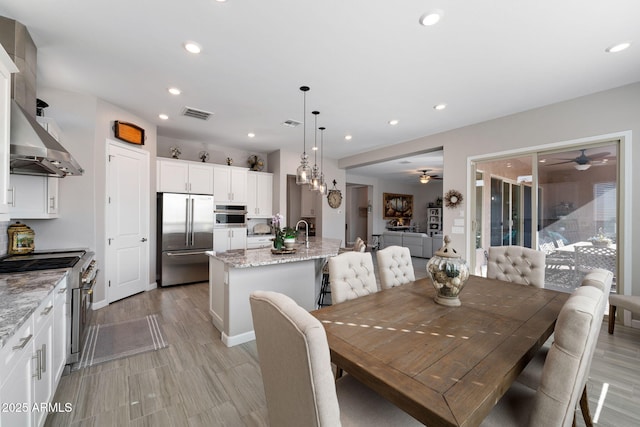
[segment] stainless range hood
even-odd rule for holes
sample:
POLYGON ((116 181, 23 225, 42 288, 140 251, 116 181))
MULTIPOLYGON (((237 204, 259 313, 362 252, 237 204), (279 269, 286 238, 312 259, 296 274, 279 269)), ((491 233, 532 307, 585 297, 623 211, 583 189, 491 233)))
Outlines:
POLYGON ((68 175, 82 175, 83 170, 70 153, 43 128, 36 120, 36 99, 35 95, 36 81, 36 48, 25 26, 16 21, 0 16, 0 42, 19 69, 19 73, 12 75, 11 90, 10 168, 10 172, 16 174, 41 175, 64 177, 68 175))

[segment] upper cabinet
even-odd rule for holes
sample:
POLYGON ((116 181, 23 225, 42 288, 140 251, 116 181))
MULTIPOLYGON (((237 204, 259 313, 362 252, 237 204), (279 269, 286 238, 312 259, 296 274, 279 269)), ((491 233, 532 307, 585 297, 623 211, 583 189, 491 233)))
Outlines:
POLYGON ((213 181, 213 165, 204 163, 186 161, 182 160, 157 158, 157 192, 191 193, 198 194, 210 195, 214 194, 213 181))
POLYGON ((273 215, 272 208, 273 180, 273 174, 269 173, 249 171, 247 174, 247 218, 269 218, 273 215))
POLYGON ((10 142, 10 88, 11 74, 18 71, 16 67, 2 46, 0 44, 0 221, 5 221, 9 220, 11 194, 9 194, 9 164, 10 142))
POLYGON ((226 203, 233 204, 247 204, 247 183, 248 169, 222 165, 214 165, 213 192, 215 204, 222 204, 226 203))

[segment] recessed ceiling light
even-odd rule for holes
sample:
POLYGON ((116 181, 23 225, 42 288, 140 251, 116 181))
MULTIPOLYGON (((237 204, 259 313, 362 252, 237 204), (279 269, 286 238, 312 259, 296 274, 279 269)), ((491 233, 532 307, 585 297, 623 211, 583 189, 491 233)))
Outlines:
POLYGON ((161 113, 158 117, 163 120, 166 120, 170 117, 166 114, 161 113))
POLYGON ((436 110, 442 110, 446 109, 447 105, 448 104, 442 103, 438 104, 437 104, 432 107, 436 110))
POLYGON ((392 119, 394 120, 390 120, 388 123, 393 126, 397 125, 400 122, 396 119, 392 119))
POLYGON ((218 2, 225 2, 228 0, 215 0, 218 2))
POLYGON ((177 88, 173 87, 172 87, 168 89, 168 92, 173 95, 179 95, 181 94, 181 90, 177 88))
POLYGON ((540 158, 539 163, 546 163, 547 160, 544 158, 542 159, 541 160, 540 158))
POLYGON ((348 141, 352 139, 352 135, 347 135, 343 138, 348 141))
POLYGON ((624 42, 608 47, 605 51, 609 53, 616 53, 625 50, 631 46, 631 42, 624 42))
POLYGON ((185 41, 184 48, 189 52, 195 54, 199 54, 201 51, 201 46, 197 43, 190 41, 186 42, 185 41))
MULTIPOLYGON (((246 135, 250 138, 254 138, 255 137, 255 133, 250 132, 251 133, 249 133, 246 135)), ((217 0, 220 1, 222 0, 217 0)))
POLYGON ((437 9, 427 12, 420 17, 419 21, 421 25, 426 26, 431 26, 437 24, 441 19, 443 15, 443 11, 438 9, 437 9))

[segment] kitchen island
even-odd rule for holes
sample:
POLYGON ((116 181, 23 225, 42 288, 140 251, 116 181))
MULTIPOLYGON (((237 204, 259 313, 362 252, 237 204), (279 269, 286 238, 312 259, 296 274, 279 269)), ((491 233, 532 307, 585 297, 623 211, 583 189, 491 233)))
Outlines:
POLYGON ((283 293, 295 300, 302 307, 310 311, 316 309, 316 300, 320 289, 323 267, 328 257, 337 255, 341 241, 336 239, 316 238, 311 237, 309 241, 309 248, 305 248, 304 243, 295 244, 296 252, 289 254, 273 254, 270 248, 228 251, 223 253, 207 252, 210 258, 209 275, 210 301, 210 310, 213 324, 221 333, 221 338, 224 344, 230 347, 255 339, 249 301, 249 294, 255 290, 268 290, 283 293))

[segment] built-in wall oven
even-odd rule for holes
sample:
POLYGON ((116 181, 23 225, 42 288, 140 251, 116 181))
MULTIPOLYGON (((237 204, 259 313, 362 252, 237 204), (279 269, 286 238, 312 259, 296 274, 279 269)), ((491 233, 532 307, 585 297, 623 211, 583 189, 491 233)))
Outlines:
POLYGON ((215 228, 232 227, 245 227, 247 222, 247 207, 242 205, 217 205, 214 211, 215 217, 215 228))

